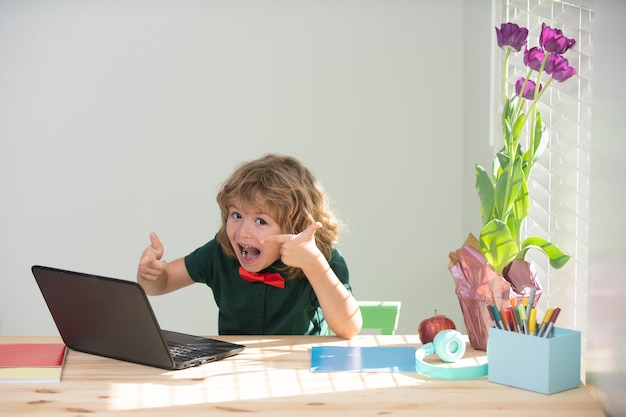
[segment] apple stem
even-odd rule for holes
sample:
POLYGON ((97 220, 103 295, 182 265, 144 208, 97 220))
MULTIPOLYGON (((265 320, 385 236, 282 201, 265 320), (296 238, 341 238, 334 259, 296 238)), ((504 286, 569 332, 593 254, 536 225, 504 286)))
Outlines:
POLYGON ((437 309, 434 309, 434 314, 436 317, 437 313, 437 309))

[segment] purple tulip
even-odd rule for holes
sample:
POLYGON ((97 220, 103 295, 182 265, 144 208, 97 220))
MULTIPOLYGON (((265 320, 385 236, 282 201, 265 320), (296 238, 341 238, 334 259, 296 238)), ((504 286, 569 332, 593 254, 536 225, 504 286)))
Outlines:
POLYGON ((542 23, 542 29, 539 42, 540 44, 546 51, 557 54, 562 54, 574 46, 576 42, 574 38, 567 38, 560 29, 554 29, 548 26, 544 23, 542 23))
POLYGON ((534 47, 529 50, 526 47, 525 51, 523 61, 525 65, 534 70, 539 72, 545 56, 545 52, 541 48, 537 47, 534 47))
MULTIPOLYGON (((528 80, 525 87, 523 97, 528 100, 533 100, 535 97, 535 92, 536 84, 533 80, 528 80)), ((515 87, 516 95, 519 96, 523 85, 524 85, 525 79, 524 77, 520 77, 516 82, 515 87)), ((542 88, 542 85, 539 86, 539 92, 542 88)))
POLYGON ((545 71, 554 79, 559 82, 562 82, 570 78, 576 74, 576 68, 569 65, 569 63, 567 59, 561 55, 550 55, 547 62, 545 67, 545 71))
POLYGON ((510 22, 501 24, 501 29, 495 28, 497 36, 497 43, 500 48, 510 47, 516 51, 519 52, 526 44, 528 36, 528 29, 520 27, 519 25, 510 22))

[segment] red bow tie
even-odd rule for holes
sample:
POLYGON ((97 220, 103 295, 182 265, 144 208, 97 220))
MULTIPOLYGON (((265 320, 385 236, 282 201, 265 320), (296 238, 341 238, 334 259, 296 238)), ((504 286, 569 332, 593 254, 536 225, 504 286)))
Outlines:
POLYGON ((248 271, 240 266, 239 269, 239 273, 243 280, 247 282, 262 282, 268 285, 283 289, 284 289, 285 283, 284 279, 281 274, 277 273, 257 273, 248 271))

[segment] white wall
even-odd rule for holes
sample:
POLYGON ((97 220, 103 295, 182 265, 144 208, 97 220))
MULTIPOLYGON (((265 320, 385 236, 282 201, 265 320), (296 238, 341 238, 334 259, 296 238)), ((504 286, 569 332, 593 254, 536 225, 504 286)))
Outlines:
MULTIPOLYGON (((357 299, 400 299, 403 303, 399 332, 415 334, 419 321, 437 309, 463 324, 447 265, 447 253, 459 246, 466 232, 462 229, 463 47, 463 1, 308 1, 271 0, 178 1, 0 0, 0 335, 37 335, 58 334, 29 270, 35 263, 134 280, 138 258, 153 230, 161 235, 169 259, 184 255, 214 236, 219 218, 214 196, 219 185, 238 163, 271 151, 299 156, 322 181, 349 229, 341 237, 340 247, 348 261, 357 299), (449 34, 439 36, 442 26, 449 34)), ((209 288, 198 285, 171 295, 150 299, 163 328, 216 335, 216 310, 209 288)))
MULTIPOLYGON (((320 177, 349 227, 339 244, 349 263, 356 297, 360 299, 400 299, 403 304, 399 333, 415 333, 418 322, 436 308, 463 324, 447 265, 447 253, 459 246, 468 231, 479 229, 478 208, 473 185, 473 165, 490 163, 488 143, 489 55, 492 33, 490 0, 475 1, 467 8, 462 1, 271 1, 156 1, 0 0, 0 335, 57 334, 28 268, 35 262, 134 280, 136 263, 151 230, 161 234, 168 258, 180 257, 213 236, 219 221, 214 192, 238 162, 269 152, 290 153, 302 159, 320 177)), ((624 120, 620 112, 625 94, 619 70, 624 67, 617 31, 626 12, 621 0, 598 2, 594 67, 594 115, 590 242, 588 384, 612 416, 624 415, 624 314, 624 200, 616 190, 623 190, 624 120)), ((150 299, 163 326, 203 334, 216 334, 216 312, 209 289, 196 285, 179 293, 150 299)))

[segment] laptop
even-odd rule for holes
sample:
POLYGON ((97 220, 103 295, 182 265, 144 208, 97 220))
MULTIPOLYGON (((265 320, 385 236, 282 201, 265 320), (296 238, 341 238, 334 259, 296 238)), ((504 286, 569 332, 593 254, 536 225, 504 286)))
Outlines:
POLYGON ((219 340, 170 331, 162 330, 159 325, 143 288, 136 282, 36 265, 31 269, 64 343, 73 350, 120 360, 171 370, 188 368, 223 359, 237 354, 244 350, 245 346, 219 340))

